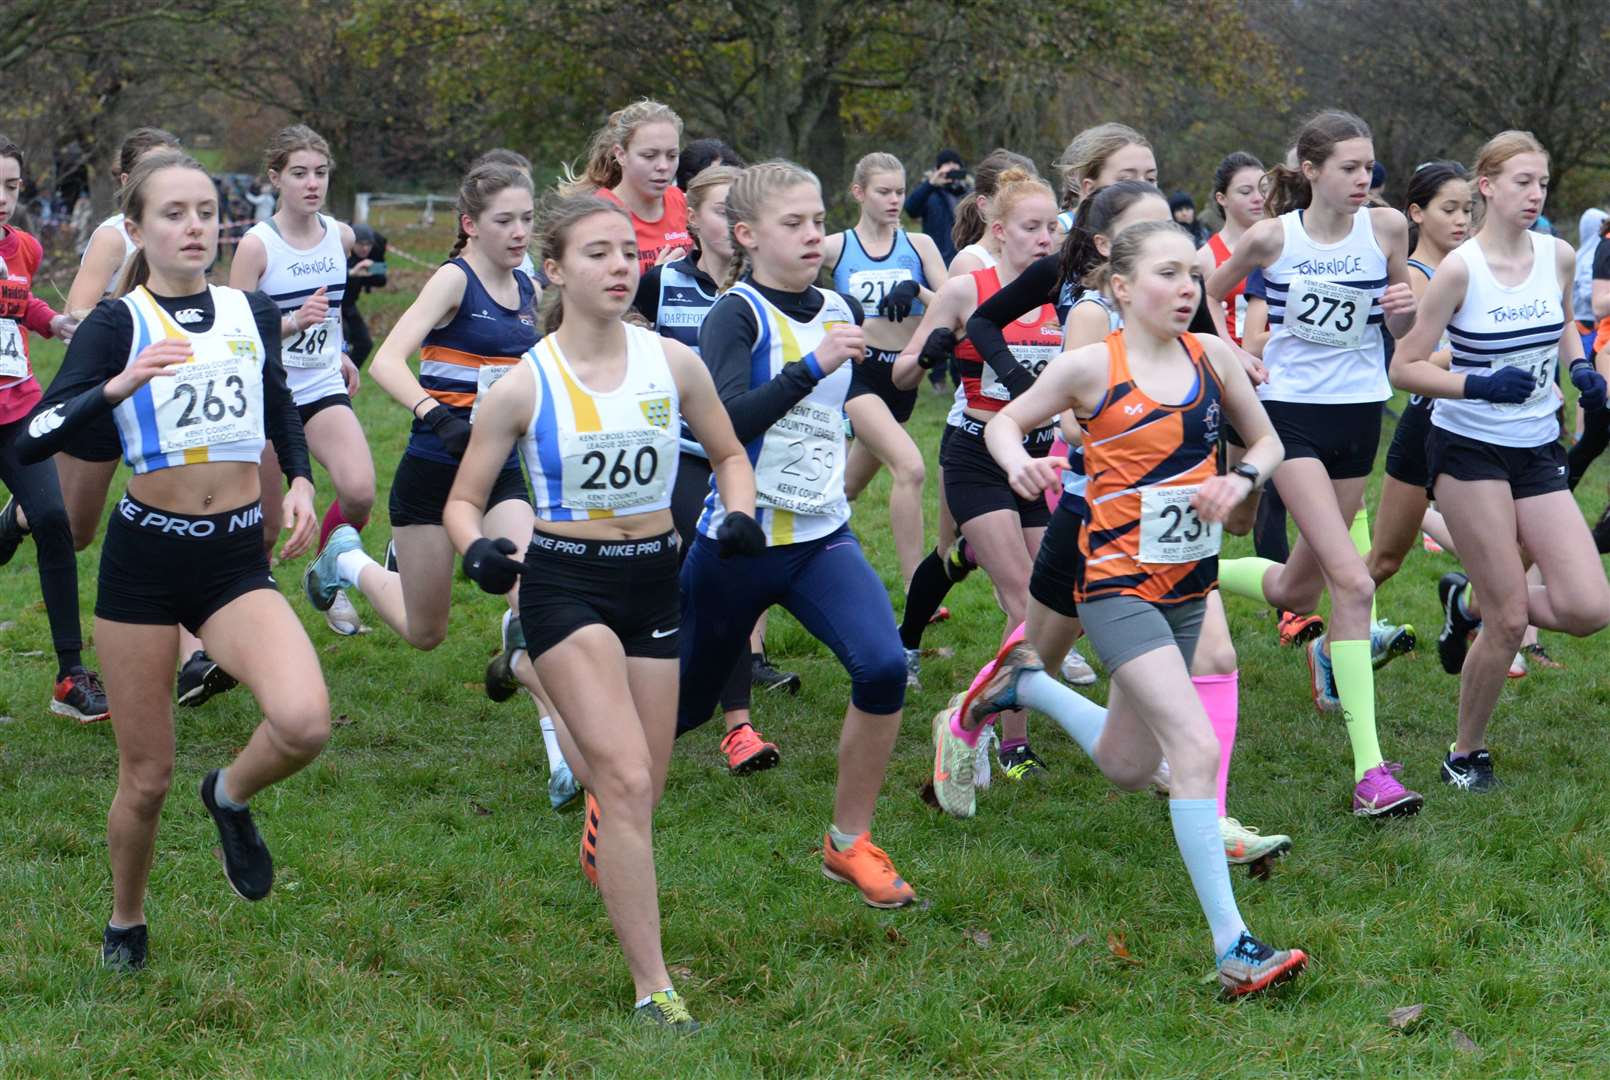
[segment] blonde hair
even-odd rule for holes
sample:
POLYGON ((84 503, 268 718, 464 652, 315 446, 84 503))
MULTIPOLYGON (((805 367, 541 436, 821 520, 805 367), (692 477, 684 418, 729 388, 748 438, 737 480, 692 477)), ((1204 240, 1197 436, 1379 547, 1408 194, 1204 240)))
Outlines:
POLYGON ((1157 236, 1174 235, 1190 241, 1190 235, 1177 223, 1170 219, 1140 222, 1127 227, 1111 239, 1108 259, 1093 269, 1087 280, 1087 287, 1111 296, 1110 283, 1115 275, 1130 279, 1148 241, 1157 236))
POLYGON ((265 172, 282 172, 293 153, 304 150, 318 153, 325 157, 330 168, 334 168, 335 162, 328 143, 322 136, 308 126, 299 124, 283 128, 271 138, 265 150, 264 161, 265 172))
POLYGON ((769 198, 777 192, 808 183, 820 192, 821 186, 818 177, 808 169, 791 161, 778 159, 755 164, 742 170, 728 192, 725 204, 729 233, 735 255, 722 286, 723 290, 730 288, 753 266, 747 250, 737 240, 734 227, 740 222, 754 225, 758 220, 769 198))
POLYGON ((496 195, 509 188, 519 188, 531 193, 533 184, 526 172, 512 165, 497 163, 476 165, 466 175, 461 183, 456 208, 458 220, 457 238, 449 258, 458 258, 470 238, 463 225, 463 218, 477 219, 484 213, 496 195))
POLYGON ((629 148, 631 139, 640 127, 655 123, 670 123, 675 127, 679 142, 683 132, 683 121, 668 105, 645 98, 612 113, 605 124, 595 133, 590 143, 583 171, 578 176, 569 162, 564 165, 564 180, 558 190, 565 196, 589 193, 601 189, 611 189, 620 183, 623 170, 614 155, 614 147, 629 148))
MULTIPOLYGON (((539 262, 551 261, 558 263, 562 261, 571 231, 582 221, 600 213, 616 215, 631 223, 630 214, 617 203, 590 195, 567 195, 555 191, 544 197, 539 212, 540 225, 538 239, 539 262)), ((562 286, 551 285, 544 292, 541 320, 543 334, 551 334, 561 326, 563 315, 562 286)))
POLYGON ((884 152, 873 152, 862 157, 855 166, 852 177, 852 186, 864 189, 874 174, 886 172, 898 173, 903 177, 905 172, 903 163, 894 155, 884 152))
POLYGON ((1055 201, 1055 195, 1050 185, 1032 171, 1018 166, 1012 166, 1000 173, 996 181, 995 193, 990 201, 986 219, 989 224, 1004 220, 1014 207, 1026 198, 1043 194, 1055 201))
POLYGON ((1063 186, 1062 208, 1073 209, 1080 203, 1083 181, 1097 178, 1107 160, 1115 153, 1132 144, 1151 149, 1149 141, 1136 130, 1122 123, 1110 122, 1085 129, 1075 136, 1053 165, 1061 174, 1063 186))
MULTIPOLYGON (((210 178, 204 167, 195 159, 178 149, 160 149, 148 151, 137 161, 119 195, 119 208, 128 221, 141 225, 144 212, 149 202, 147 189, 154 175, 163 169, 174 168, 193 169, 210 178)), ((115 297, 123 297, 149 280, 149 265, 144 244, 135 250, 118 277, 113 292, 115 297)), ((214 223, 214 241, 216 245, 216 217, 214 223)))
POLYGON ((740 168, 724 165, 712 165, 702 170, 689 181, 686 190, 687 201, 689 210, 688 221, 688 229, 696 241, 699 239, 697 231, 697 216, 715 188, 734 183, 742 172, 740 168))
POLYGON ((1501 172, 1505 163, 1522 153, 1538 153, 1549 159, 1548 152, 1530 131, 1511 129, 1499 133, 1487 141, 1476 155, 1472 173, 1478 178, 1494 178, 1501 172))

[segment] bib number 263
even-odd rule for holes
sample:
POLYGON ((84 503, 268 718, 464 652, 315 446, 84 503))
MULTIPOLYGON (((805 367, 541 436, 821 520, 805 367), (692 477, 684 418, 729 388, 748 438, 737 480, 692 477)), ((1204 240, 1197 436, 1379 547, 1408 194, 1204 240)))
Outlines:
POLYGON ((224 393, 232 396, 232 403, 214 392, 219 380, 208 378, 204 386, 191 382, 176 383, 173 396, 184 403, 175 424, 176 428, 192 427, 207 422, 217 423, 227 415, 239 418, 244 416, 248 408, 244 380, 241 375, 230 375, 222 380, 224 393))

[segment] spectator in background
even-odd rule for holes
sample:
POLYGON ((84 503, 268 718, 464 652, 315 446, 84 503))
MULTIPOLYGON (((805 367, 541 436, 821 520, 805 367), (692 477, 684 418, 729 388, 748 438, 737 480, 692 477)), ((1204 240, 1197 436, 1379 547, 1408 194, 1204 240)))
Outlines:
POLYGON ((926 174, 924 180, 909 193, 904 204, 904 214, 921 222, 923 232, 933 239, 947 266, 956 255, 952 236, 957 204, 969 191, 970 186, 963 160, 957 150, 946 148, 937 153, 935 168, 926 174))
POLYGON ((254 223, 269 221, 275 210, 276 196, 272 187, 262 180, 258 180, 245 194, 245 198, 252 208, 252 218, 254 223))
POLYGON ((1172 219, 1188 232, 1197 248, 1201 248, 1211 236, 1211 231, 1197 219, 1195 203, 1191 195, 1184 191, 1176 191, 1167 199, 1172 219))
POLYGON ((1389 207, 1390 203, 1386 199, 1384 190, 1387 178, 1387 174, 1383 164, 1377 160, 1373 165, 1371 183, 1367 200, 1367 204, 1373 207, 1389 207))
POLYGON ((1594 270, 1605 224, 1610 217, 1603 209, 1591 208, 1583 212, 1579 220, 1579 243, 1577 251, 1573 289, 1573 311, 1583 343, 1585 355, 1591 358, 1595 352, 1593 345, 1596 323, 1593 300, 1594 270))
POLYGON ((734 149, 719 138, 701 138, 689 142, 683 149, 680 156, 675 181, 676 186, 685 191, 690 181, 706 168, 716 165, 724 165, 743 169, 747 164, 734 149))
POLYGON ((353 363, 360 370, 373 349, 373 342, 364 317, 358 309, 359 300, 364 290, 384 287, 387 282, 386 252, 387 240, 367 224, 357 223, 352 225, 354 240, 348 260, 348 284, 341 302, 341 312, 344 340, 353 363))

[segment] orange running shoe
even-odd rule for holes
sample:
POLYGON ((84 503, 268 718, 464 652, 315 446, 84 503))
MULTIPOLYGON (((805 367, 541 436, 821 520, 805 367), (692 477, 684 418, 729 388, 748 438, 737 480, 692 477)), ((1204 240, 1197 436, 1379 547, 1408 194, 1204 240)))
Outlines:
POLYGON ((828 879, 855 885, 860 890, 864 903, 876 908, 889 909, 906 906, 916 899, 914 889, 900 877, 887 854, 871 842, 869 833, 862 833, 849 849, 841 851, 835 848, 830 834, 824 835, 822 874, 828 879))
POLYGON ((729 730, 721 741, 720 746, 727 758, 729 770, 733 775, 743 775, 772 768, 779 764, 780 756, 776 745, 764 740, 747 721, 729 730))
POLYGON ((1279 643, 1283 646, 1293 646, 1306 643, 1321 635, 1325 628, 1324 620, 1316 615, 1300 615, 1287 611, 1281 611, 1278 624, 1279 643))
POLYGON ((580 862, 582 870, 587 879, 596 889, 599 885, 597 866, 597 843, 600 824, 600 808, 590 792, 585 792, 585 803, 584 826, 580 844, 580 862))

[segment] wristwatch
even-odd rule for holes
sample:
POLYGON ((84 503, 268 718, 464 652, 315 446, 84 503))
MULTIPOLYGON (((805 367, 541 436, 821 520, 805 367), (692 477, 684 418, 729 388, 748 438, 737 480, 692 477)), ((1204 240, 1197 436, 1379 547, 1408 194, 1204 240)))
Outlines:
POLYGON ((1231 474, 1247 479, 1254 490, 1258 489, 1261 478, 1259 471, 1254 467, 1244 462, 1240 462, 1230 469, 1231 474))

